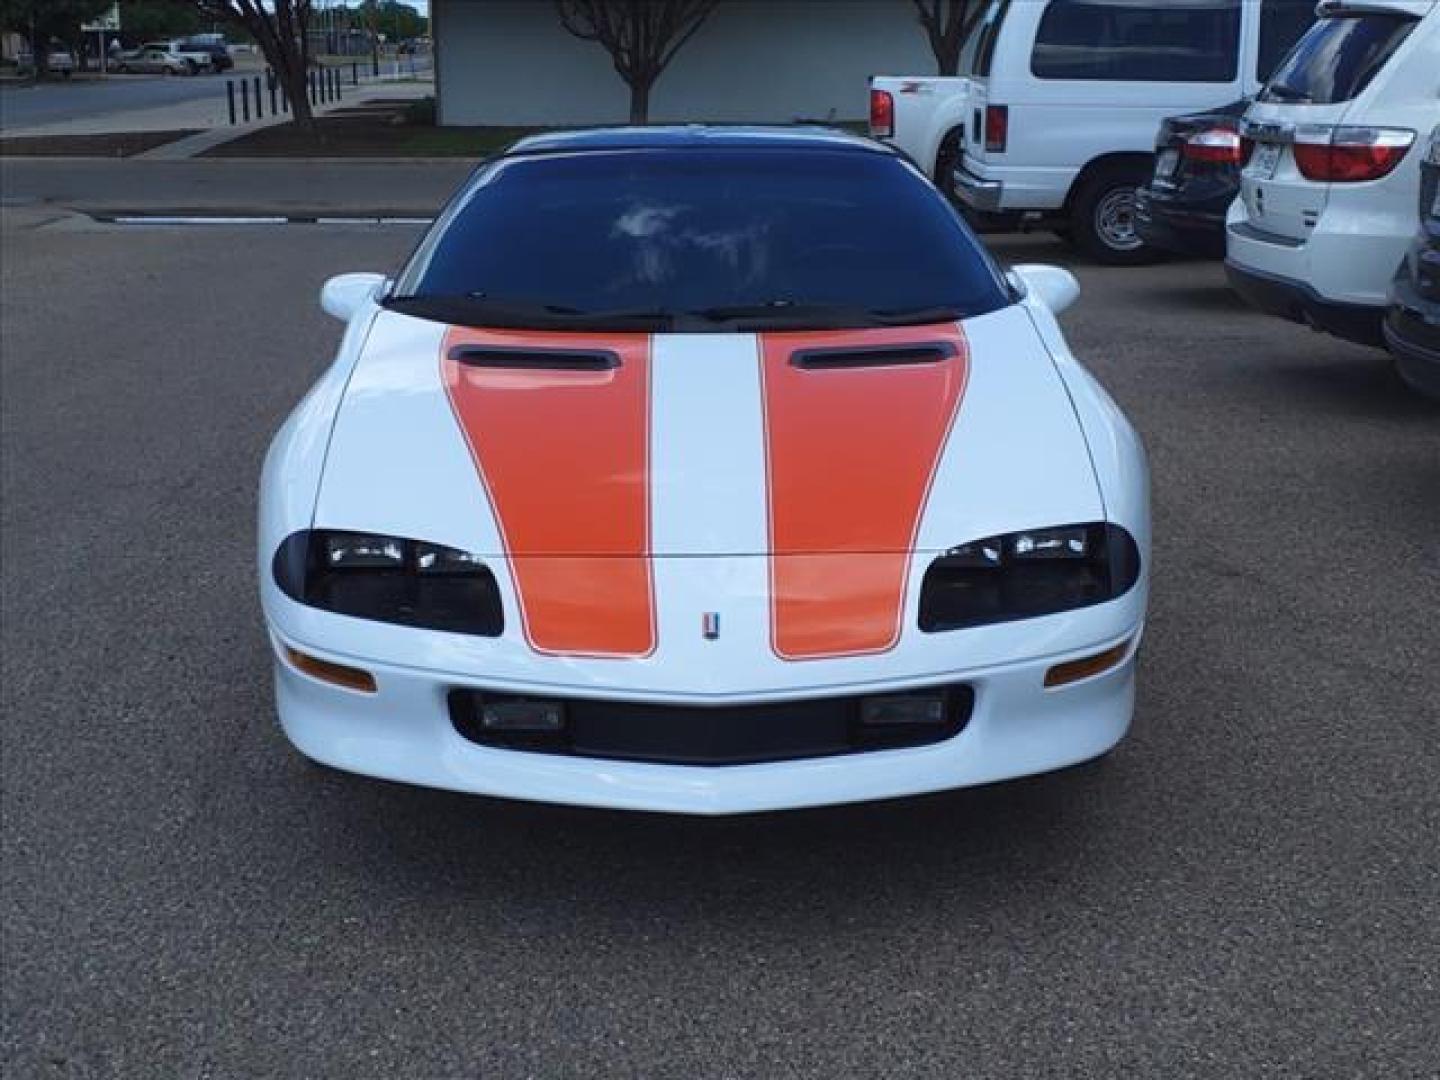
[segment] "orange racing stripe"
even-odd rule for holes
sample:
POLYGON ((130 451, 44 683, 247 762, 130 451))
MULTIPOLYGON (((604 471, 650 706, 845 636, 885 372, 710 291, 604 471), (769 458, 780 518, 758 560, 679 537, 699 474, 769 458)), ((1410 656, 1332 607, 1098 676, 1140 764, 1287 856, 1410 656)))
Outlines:
POLYGON ((936 468, 964 394, 970 366, 966 340, 958 324, 842 331, 761 334, 761 381, 765 416, 770 554, 772 648, 782 658, 795 660, 885 652, 899 638, 911 554, 936 468), (940 342, 953 348, 950 358, 926 363, 805 369, 791 362, 800 349, 914 345, 940 342))
POLYGON ((650 560, 650 338, 646 335, 484 330, 454 327, 446 335, 441 354, 442 380, 495 514, 515 585, 523 629, 530 646, 540 652, 569 655, 631 657, 648 655, 655 649, 656 619, 650 560), (474 366, 451 359, 452 348, 465 345, 530 350, 609 350, 620 362, 609 370, 550 370, 474 366))

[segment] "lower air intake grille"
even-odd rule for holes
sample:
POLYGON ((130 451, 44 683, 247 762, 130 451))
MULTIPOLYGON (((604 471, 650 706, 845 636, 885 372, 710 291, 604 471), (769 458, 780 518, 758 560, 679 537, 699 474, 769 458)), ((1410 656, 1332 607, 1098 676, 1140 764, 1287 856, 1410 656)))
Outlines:
POLYGON ((843 697, 729 707, 687 707, 580 699, 553 699, 456 689, 448 695, 452 723, 463 737, 481 746, 571 756, 697 766, 720 766, 803 759, 929 745, 955 736, 967 725, 975 698, 969 685, 954 685, 871 697, 843 697), (484 721, 486 704, 512 706, 522 703, 560 704, 564 720, 559 730, 536 731, 492 730, 484 721), (936 721, 911 723, 893 721, 925 710, 903 710, 906 704, 936 702, 936 721), (865 722, 865 716, 878 718, 874 724, 865 722))

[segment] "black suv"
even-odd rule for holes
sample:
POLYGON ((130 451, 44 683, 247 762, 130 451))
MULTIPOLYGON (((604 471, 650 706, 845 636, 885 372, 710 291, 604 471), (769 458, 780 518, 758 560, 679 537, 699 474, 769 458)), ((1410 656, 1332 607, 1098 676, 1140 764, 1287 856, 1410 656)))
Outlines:
POLYGON ((1416 238, 1401 265, 1390 291, 1390 305, 1384 325, 1385 340, 1396 357, 1397 370, 1405 380, 1422 393, 1440 400, 1440 125, 1432 133, 1427 153, 1421 164, 1420 199, 1420 224, 1416 238))
POLYGON ((210 37, 184 39, 180 44, 186 51, 205 52, 210 53, 212 70, 218 73, 229 70, 234 67, 234 62, 229 52, 226 42, 222 39, 210 37))

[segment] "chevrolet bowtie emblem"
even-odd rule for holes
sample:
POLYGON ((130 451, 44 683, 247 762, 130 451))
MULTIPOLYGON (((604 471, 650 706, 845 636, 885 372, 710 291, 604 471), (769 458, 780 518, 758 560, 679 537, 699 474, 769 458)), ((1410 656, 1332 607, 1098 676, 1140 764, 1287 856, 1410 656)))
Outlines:
POLYGON ((720 633, 720 618, 718 612, 707 612, 703 614, 702 627, 703 636, 707 640, 717 640, 720 633))

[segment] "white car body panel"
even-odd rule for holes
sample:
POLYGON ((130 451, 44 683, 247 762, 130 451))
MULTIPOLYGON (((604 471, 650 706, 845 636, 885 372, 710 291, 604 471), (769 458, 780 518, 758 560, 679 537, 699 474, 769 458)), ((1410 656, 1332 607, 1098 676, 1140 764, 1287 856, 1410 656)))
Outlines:
POLYGON ((1238 269, 1298 284, 1325 302, 1384 310, 1388 287, 1414 233, 1421 158, 1425 149, 1425 136, 1440 114, 1440 4, 1414 1, 1367 5, 1424 15, 1420 23, 1359 95, 1348 101, 1331 104, 1256 102, 1245 114, 1246 125, 1271 125, 1285 132, 1315 124, 1408 129, 1416 134, 1407 154, 1389 174, 1375 181, 1328 183, 1307 180, 1296 166, 1292 146, 1285 146, 1274 177, 1259 178, 1250 171, 1242 172, 1241 192, 1227 214, 1227 260, 1238 269))

